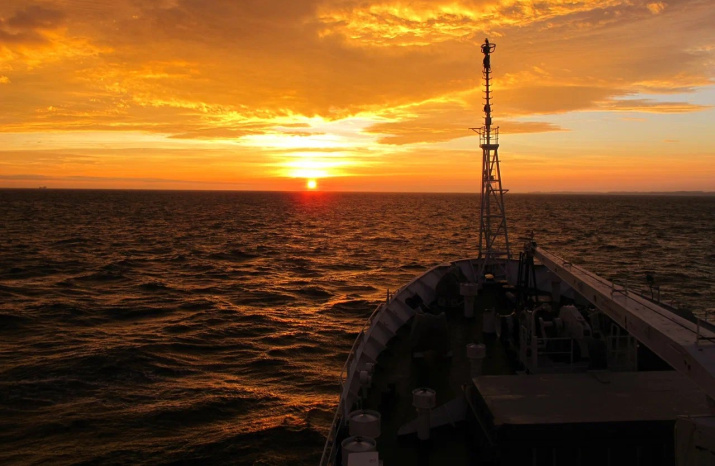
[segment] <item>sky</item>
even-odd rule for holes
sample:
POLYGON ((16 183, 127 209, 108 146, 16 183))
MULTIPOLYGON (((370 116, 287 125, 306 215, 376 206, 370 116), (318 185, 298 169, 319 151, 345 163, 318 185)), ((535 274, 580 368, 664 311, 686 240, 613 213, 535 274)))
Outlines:
POLYGON ((4 0, 0 5, 0 187, 256 190, 303 190, 312 179, 322 191, 479 192, 482 156, 477 135, 469 128, 483 125, 482 43, 487 36, 497 46, 492 57, 493 87, 493 124, 500 127, 499 152, 504 187, 513 192, 554 191, 715 191, 715 11, 712 0, 653 1, 645 0, 432 0, 428 1, 384 0, 4 0))

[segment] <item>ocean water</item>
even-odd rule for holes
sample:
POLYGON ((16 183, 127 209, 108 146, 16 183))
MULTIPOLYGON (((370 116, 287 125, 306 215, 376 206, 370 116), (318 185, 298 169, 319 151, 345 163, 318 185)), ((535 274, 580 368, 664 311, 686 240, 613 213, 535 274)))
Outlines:
MULTIPOLYGON (((364 321, 384 295, 436 263, 476 255, 478 203, 477 195, 427 194, 382 194, 0 190, 0 463, 5 464, 316 464, 339 397, 339 376, 345 357, 364 321)), ((713 308, 715 285, 715 197, 507 195, 510 236, 515 252, 531 230, 539 244, 608 278, 635 285, 645 284, 645 273, 653 273, 662 290, 662 298, 702 314, 713 308)))

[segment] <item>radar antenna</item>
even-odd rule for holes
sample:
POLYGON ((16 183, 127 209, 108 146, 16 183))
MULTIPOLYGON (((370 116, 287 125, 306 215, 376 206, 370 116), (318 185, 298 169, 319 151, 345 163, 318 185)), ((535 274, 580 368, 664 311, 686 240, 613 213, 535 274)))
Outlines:
POLYGON ((479 134, 482 153, 482 168, 479 251, 480 265, 477 279, 479 283, 483 282, 485 273, 492 273, 501 277, 506 277, 506 260, 511 258, 504 205, 504 194, 508 191, 502 188, 498 150, 499 127, 492 127, 491 106, 491 68, 490 57, 497 45, 486 40, 481 46, 481 51, 484 55, 483 64, 483 76, 485 85, 484 96, 484 126, 477 128, 469 128, 479 134))

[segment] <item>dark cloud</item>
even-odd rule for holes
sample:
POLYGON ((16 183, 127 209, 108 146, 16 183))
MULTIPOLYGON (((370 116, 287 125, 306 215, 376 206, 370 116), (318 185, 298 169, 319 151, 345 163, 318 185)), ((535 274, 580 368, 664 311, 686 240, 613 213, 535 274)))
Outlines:
POLYGON ((495 111, 513 115, 552 114, 580 110, 593 109, 597 107, 598 103, 614 96, 624 94, 622 90, 606 87, 580 86, 553 86, 536 84, 529 86, 499 90, 495 95, 494 106, 495 111))
POLYGON ((37 5, 30 5, 19 11, 5 21, 5 25, 18 29, 53 29, 59 27, 62 23, 65 17, 65 13, 60 10, 37 5))
POLYGON ((62 25, 65 15, 61 10, 46 7, 38 5, 30 5, 20 10, 16 11, 8 17, 0 17, 0 45, 4 44, 8 45, 21 44, 35 44, 47 42, 47 38, 41 33, 44 30, 56 29, 62 25))
MULTIPOLYGON (((442 142, 475 135, 465 126, 457 126, 446 121, 440 124, 432 121, 428 123, 417 119, 400 122, 379 124, 369 127, 368 132, 386 135, 378 140, 381 144, 402 145, 409 144, 442 142)), ((533 133, 563 131, 563 128, 548 122, 525 122, 502 120, 498 125, 502 134, 533 133)))

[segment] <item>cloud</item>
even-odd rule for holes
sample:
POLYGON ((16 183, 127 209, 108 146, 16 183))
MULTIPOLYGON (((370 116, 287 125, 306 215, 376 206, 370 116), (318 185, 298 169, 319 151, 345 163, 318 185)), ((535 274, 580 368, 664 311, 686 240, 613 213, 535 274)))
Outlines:
POLYGON ((665 102, 648 99, 625 99, 623 100, 610 100, 599 105, 602 110, 619 111, 657 113, 684 113, 708 110, 713 106, 695 104, 684 102, 665 102))
MULTIPOLYGON (((402 107, 382 114, 386 120, 374 124, 364 129, 366 133, 380 136, 378 140, 380 144, 398 145, 445 142, 474 135, 470 128, 482 126, 483 122, 482 108, 479 93, 475 92, 447 95, 440 99, 402 107)), ((518 116, 519 112, 508 113, 502 109, 501 116, 493 121, 500 127, 503 134, 530 133, 564 131, 557 125, 543 121, 539 122, 529 122, 519 121, 509 117, 518 116)))
POLYGON ((556 113, 592 107, 595 103, 630 93, 637 87, 661 92, 708 84, 710 77, 704 59, 713 53, 700 47, 708 43, 705 24, 693 28, 694 18, 712 16, 700 2, 687 2, 692 11, 686 15, 685 6, 671 7, 651 16, 645 2, 572 2, 549 1, 526 5, 512 0, 428 2, 374 1, 323 2, 299 0, 292 2, 218 1, 200 5, 194 2, 58 4, 51 7, 22 6, 4 17, 26 28, 52 28, 52 47, 14 48, 5 62, 12 72, 3 72, 13 83, 16 105, 5 118, 17 126, 56 122, 71 129, 105 115, 117 117, 116 129, 144 127, 148 132, 178 126, 176 135, 209 134, 208 126, 227 127, 225 118, 272 118, 294 114, 339 119, 366 112, 377 112, 458 92, 480 91, 479 44, 487 32, 496 33, 498 46, 495 58, 496 102, 503 114, 556 113), (684 40, 659 48, 652 21, 667 22, 671 34, 686 38, 690 29, 700 31, 698 41, 684 40), (631 39, 644 31, 652 46, 642 47, 631 39), (396 47, 394 42, 414 40, 425 42, 417 47, 396 47), (39 110, 51 107, 62 110, 50 115, 39 110), (74 115, 79 121, 71 124, 69 116, 74 115), (678 63, 677 72, 669 63, 678 63))
POLYGON ((38 5, 31 5, 15 12, 7 18, 0 16, 0 47, 4 44, 32 44, 49 42, 49 38, 44 33, 44 31, 56 29, 62 25, 65 15, 61 10, 46 7, 38 5))
MULTIPOLYGON (((474 136, 467 126, 459 126, 447 121, 438 122, 430 119, 422 118, 398 122, 379 123, 370 127, 367 131, 374 134, 383 135, 377 141, 382 144, 399 145, 426 143, 444 142, 464 137, 474 136)), ((499 127, 502 134, 533 133, 563 131, 562 127, 546 122, 523 122, 511 120, 499 122, 499 127)), ((477 121, 477 126, 481 123, 477 121)))
POLYGON ((240 128, 212 127, 210 128, 205 128, 193 129, 183 133, 173 134, 169 137, 177 139, 238 139, 248 135, 253 135, 262 134, 265 132, 258 128, 254 129, 240 128))
MULTIPOLYGON (((504 133, 566 131, 568 124, 551 116, 586 111, 621 114, 626 111, 685 115, 708 111, 709 107, 697 97, 702 89, 713 85, 715 62, 715 12, 709 0, 666 2, 635 0, 521 2, 514 0, 291 0, 222 0, 199 2, 186 0, 89 2, 6 0, 0 7, 0 85, 1 112, 0 137, 53 140, 45 135, 63 133, 96 148, 115 140, 105 135, 93 142, 92 133, 107 131, 135 138, 142 134, 156 137, 140 140, 152 148, 173 144, 194 148, 211 142, 234 145, 244 158, 251 151, 266 159, 265 170, 275 170, 282 151, 350 151, 358 162, 368 160, 368 154, 390 157, 389 153, 439 145, 470 135, 468 128, 480 125, 483 102, 479 45, 487 36, 498 45, 493 60, 494 117, 504 133)), ((141 159, 149 173, 157 170, 150 160, 141 159)))
POLYGON ((537 83, 528 86, 506 89, 497 92, 495 96, 495 109, 499 109, 509 115, 519 115, 552 114, 596 108, 597 103, 615 95, 622 95, 625 91, 616 88, 591 86, 559 86, 541 85, 537 83))
POLYGON ((456 1, 445 2, 419 1, 404 2, 392 0, 369 2, 348 1, 336 4, 330 3, 323 4, 318 13, 322 25, 321 36, 341 35, 347 43, 357 46, 400 47, 424 47, 447 41, 472 41, 483 34, 511 27, 527 27, 535 23, 542 23, 555 18, 590 12, 616 6, 621 6, 625 3, 619 0, 570 2, 548 1, 536 3, 527 3, 510 0, 456 1))
POLYGON ((24 30, 29 29, 53 29, 59 27, 63 22, 65 15, 62 11, 53 8, 49 8, 39 5, 30 5, 18 11, 8 19, 3 21, 4 25, 8 26, 12 28, 24 30))
POLYGON ((653 3, 648 3, 646 6, 649 11, 653 14, 656 15, 662 13, 664 9, 665 11, 666 5, 664 2, 651 2, 653 3))

